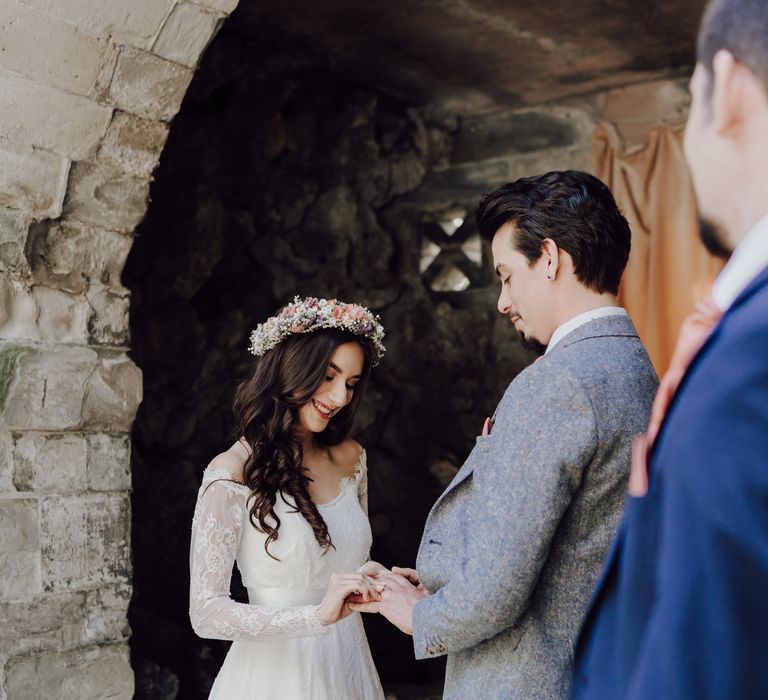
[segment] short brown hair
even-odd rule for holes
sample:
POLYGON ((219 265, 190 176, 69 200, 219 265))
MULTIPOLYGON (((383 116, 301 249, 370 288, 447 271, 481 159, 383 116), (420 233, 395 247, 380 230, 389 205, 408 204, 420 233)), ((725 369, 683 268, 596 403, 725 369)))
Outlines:
POLYGON ((525 255, 531 265, 541 257, 543 240, 549 238, 572 257, 576 278, 587 287, 599 293, 618 293, 619 283, 630 253, 631 237, 629 225, 619 210, 609 188, 597 178, 585 172, 572 171, 555 171, 505 184, 482 198, 477 211, 477 225, 482 237, 490 242, 498 230, 508 222, 515 226, 515 234, 511 242, 518 251, 525 255))

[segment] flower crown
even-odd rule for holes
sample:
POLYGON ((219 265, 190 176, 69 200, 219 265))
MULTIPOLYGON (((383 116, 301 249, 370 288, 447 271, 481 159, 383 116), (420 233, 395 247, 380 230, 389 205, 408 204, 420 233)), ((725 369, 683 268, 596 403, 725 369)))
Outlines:
POLYGON ((362 305, 345 303, 334 299, 320 299, 313 297, 301 298, 297 295, 292 302, 286 306, 277 314, 258 326, 251 332, 249 350, 254 356, 261 356, 281 343, 284 339, 293 334, 312 332, 324 328, 336 328, 370 339, 373 349, 371 364, 376 367, 386 350, 383 344, 384 331, 378 317, 362 305))

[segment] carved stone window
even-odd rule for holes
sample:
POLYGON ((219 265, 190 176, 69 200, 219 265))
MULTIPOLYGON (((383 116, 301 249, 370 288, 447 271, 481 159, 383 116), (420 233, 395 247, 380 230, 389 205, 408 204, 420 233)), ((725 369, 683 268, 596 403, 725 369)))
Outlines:
POLYGON ((425 282, 433 292, 441 294, 463 292, 471 288, 486 287, 490 282, 488 252, 475 226, 474 215, 461 208, 452 208, 424 222, 420 262, 420 270, 425 282))

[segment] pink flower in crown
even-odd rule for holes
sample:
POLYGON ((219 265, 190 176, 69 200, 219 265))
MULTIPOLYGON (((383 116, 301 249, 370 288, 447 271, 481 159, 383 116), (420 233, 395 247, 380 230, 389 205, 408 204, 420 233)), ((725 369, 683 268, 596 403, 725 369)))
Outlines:
POLYGON ((365 314, 365 310, 358 305, 353 304, 349 304, 346 308, 346 312, 349 317, 355 321, 359 320, 363 318, 365 314))
POLYGON ((341 320, 344 314, 344 310, 343 308, 339 306, 335 306, 332 311, 332 317, 337 320, 341 320))
POLYGON ((289 327, 289 332, 292 333, 303 333, 305 329, 304 325, 299 324, 295 324, 289 327))

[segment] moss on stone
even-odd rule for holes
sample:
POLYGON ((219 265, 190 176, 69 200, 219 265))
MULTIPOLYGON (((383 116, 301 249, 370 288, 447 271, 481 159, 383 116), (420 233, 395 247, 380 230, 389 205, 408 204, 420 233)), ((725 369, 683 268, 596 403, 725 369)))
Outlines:
POLYGON ((12 345, 8 345, 4 347, 0 347, 0 414, 4 411, 9 391, 17 371, 19 358, 29 351, 25 348, 12 345))

